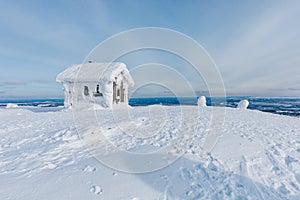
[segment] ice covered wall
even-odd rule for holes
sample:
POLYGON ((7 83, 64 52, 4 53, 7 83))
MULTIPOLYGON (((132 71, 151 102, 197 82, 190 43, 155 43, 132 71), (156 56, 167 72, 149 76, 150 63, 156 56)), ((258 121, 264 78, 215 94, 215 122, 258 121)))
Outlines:
POLYGON ((63 88, 64 96, 64 107, 67 108, 71 108, 73 104, 72 99, 72 84, 70 83, 63 83, 62 90, 63 88))
POLYGON ((99 84, 99 88, 100 92, 104 95, 101 97, 97 97, 97 103, 103 107, 112 107, 112 99, 113 91, 112 82, 110 81, 100 80, 99 84))
MULTIPOLYGON (((122 80, 125 88, 126 98, 128 95, 128 86, 133 86, 134 82, 129 72, 124 63, 114 62, 116 63, 87 63, 83 64, 73 65, 57 75, 56 81, 63 84, 63 88, 65 96, 64 106, 69 108, 75 104, 83 102, 84 103, 96 103, 103 107, 112 107, 113 89, 113 82, 117 76, 117 84, 119 84, 122 80), (97 84, 99 84, 99 91, 104 96, 95 96, 94 93, 96 89, 97 84), (84 94, 84 87, 87 86, 89 93, 88 95, 84 94)), ((129 101, 126 99, 126 104, 129 101)))
POLYGON ((107 82, 116 80, 115 79, 116 76, 117 78, 118 81, 125 80, 125 82, 127 82, 129 86, 133 86, 134 84, 134 82, 129 72, 124 63, 117 63, 119 64, 110 65, 103 71, 100 78, 107 82), (119 78, 122 77, 121 79, 119 78))

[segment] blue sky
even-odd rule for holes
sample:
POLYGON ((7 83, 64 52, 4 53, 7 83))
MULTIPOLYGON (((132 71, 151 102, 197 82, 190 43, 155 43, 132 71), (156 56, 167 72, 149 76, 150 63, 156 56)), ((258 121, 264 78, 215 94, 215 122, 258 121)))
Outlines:
MULTIPOLYGON (((300 1, 260 1, 241 1, 237 0, 227 1, 178 1, 174 0, 130 1, 31 1, 14 0, 10 1, 1 1, 0 12, 0 36, 1 40, 0 53, 0 98, 25 97, 63 97, 61 86, 55 82, 55 76, 71 64, 81 63, 90 51, 100 42, 113 35, 129 29, 145 27, 160 27, 173 29, 189 36, 196 40, 206 49, 217 65, 221 73, 225 86, 228 95, 288 96, 300 96, 300 25, 300 1)), ((187 74, 187 79, 192 78, 187 74)), ((196 90, 205 89, 200 87, 196 90)))

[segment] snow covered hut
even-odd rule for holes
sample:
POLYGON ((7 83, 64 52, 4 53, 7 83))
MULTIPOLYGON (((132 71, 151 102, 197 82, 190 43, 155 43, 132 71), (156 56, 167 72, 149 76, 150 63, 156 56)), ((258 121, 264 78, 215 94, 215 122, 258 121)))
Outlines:
POLYGON ((101 63, 89 62, 89 63, 73 65, 69 67, 58 75, 57 74, 56 81, 62 84, 65 97, 64 102, 64 106, 69 108, 75 105, 73 104, 82 102, 87 103, 89 102, 98 104, 104 107, 111 107, 115 104, 128 105, 128 87, 134 85, 134 82, 129 72, 124 63, 117 62, 111 63, 101 63))

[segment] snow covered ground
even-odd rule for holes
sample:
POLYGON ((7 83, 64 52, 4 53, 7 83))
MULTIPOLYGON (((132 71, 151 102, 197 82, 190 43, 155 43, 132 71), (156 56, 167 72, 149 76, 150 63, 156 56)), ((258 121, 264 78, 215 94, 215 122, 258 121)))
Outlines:
MULTIPOLYGON (((197 113, 197 106, 149 106, 132 108, 131 124, 123 122, 120 117, 119 128, 128 130, 134 125, 138 127, 137 133, 141 133, 144 127, 155 132, 155 136, 145 135, 130 136, 122 134, 119 129, 113 126, 111 115, 108 110, 97 110, 96 115, 101 116, 100 125, 109 141, 120 149, 131 152, 143 152, 160 148, 170 143, 174 135, 192 138, 186 146, 182 157, 170 165, 160 170, 138 174, 126 173, 112 169, 104 165, 92 156, 86 149, 84 144, 79 138, 74 123, 72 110, 27 107, 9 108, 0 108, 0 199, 127 199, 131 200, 146 199, 300 199, 300 118, 276 115, 252 110, 243 110, 227 108, 224 124, 221 130, 218 142, 210 154, 204 154, 202 146, 210 127, 212 107, 200 107, 197 113), (182 117, 180 110, 190 114, 182 117)), ((137 159, 134 164, 139 164, 137 159)))

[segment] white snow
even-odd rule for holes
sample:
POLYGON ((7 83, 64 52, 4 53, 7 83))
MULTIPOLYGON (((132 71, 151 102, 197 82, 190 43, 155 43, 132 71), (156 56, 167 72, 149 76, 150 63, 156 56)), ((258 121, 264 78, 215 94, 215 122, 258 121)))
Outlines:
MULTIPOLYGON (((117 148, 132 152, 146 152, 155 150, 169 144, 173 137, 182 135, 190 143, 185 145, 185 154, 179 159, 167 167, 157 171, 141 174, 133 174, 117 171, 104 165, 91 156, 79 138, 74 126, 72 110, 62 110, 42 112, 44 108, 30 108, 0 109, 0 199, 121 199, 300 199, 300 118, 277 115, 250 110, 244 112, 231 108, 226 108, 226 118, 220 133, 220 138, 211 153, 203 154, 202 145, 206 135, 211 127, 212 107, 182 106, 150 106, 148 107, 134 107, 130 109, 131 115, 131 125, 120 119, 119 128, 129 130, 132 126, 136 126, 137 134, 146 127, 150 135, 127 135, 120 131, 113 123, 114 119, 108 109, 97 110, 95 114, 103 117, 100 122, 101 130, 106 130, 105 135, 117 148), (189 114, 182 116, 182 111, 189 114), (151 131, 156 134, 151 137, 151 131)), ((140 160, 136 160, 129 164, 138 165, 140 160)))
POLYGON ((238 109, 242 109, 243 110, 247 109, 247 108, 249 105, 249 101, 247 100, 242 100, 238 103, 237 107, 238 109))
POLYGON ((19 106, 16 104, 12 103, 8 103, 6 106, 6 108, 17 108, 19 106))
POLYGON ((56 76, 56 81, 61 83, 64 82, 91 82, 99 80, 100 76, 104 82, 114 81, 115 77, 119 75, 121 73, 123 73, 126 78, 126 79, 130 85, 134 85, 134 82, 129 73, 124 63, 116 62, 112 63, 88 63, 72 65, 65 70, 56 76))
POLYGON ((98 195, 103 193, 102 189, 98 186, 97 185, 93 185, 90 190, 92 193, 93 191, 93 193, 98 195))
POLYGON ((205 96, 201 96, 201 98, 200 96, 197 102, 198 106, 202 107, 206 106, 206 97, 205 96))

